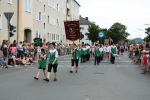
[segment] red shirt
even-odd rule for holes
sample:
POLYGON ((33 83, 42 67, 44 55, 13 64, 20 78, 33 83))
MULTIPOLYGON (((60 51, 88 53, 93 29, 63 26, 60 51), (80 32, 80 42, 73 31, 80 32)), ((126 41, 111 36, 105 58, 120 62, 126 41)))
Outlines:
POLYGON ((143 64, 146 65, 147 64, 147 60, 148 58, 145 54, 143 57, 143 64))

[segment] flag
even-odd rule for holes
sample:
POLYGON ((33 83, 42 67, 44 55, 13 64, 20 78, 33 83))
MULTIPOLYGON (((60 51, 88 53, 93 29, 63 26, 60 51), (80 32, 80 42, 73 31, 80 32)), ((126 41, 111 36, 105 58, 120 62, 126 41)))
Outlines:
POLYGON ((81 37, 80 33, 81 35, 80 30, 79 21, 65 21, 64 23, 66 34, 66 39, 70 40, 71 41, 75 41, 81 38, 80 35, 81 37))

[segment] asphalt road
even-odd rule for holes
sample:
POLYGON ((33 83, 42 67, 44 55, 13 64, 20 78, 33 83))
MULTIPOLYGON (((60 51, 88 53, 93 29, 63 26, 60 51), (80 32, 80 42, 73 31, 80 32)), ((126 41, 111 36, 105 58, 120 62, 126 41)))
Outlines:
POLYGON ((110 62, 105 60, 98 66, 94 66, 94 61, 90 61, 83 64, 79 64, 79 71, 80 72, 71 74, 69 73, 70 69, 70 56, 66 56, 59 58, 58 78, 58 82, 53 82, 53 73, 51 76, 50 82, 48 83, 42 80, 43 78, 43 72, 41 75, 38 81, 34 80, 33 78, 37 73, 37 67, 36 65, 30 66, 26 66, 14 67, 7 69, 0 70, 0 100, 150 100, 150 73, 143 75, 141 74, 142 70, 141 66, 137 64, 135 64, 128 58, 127 53, 122 56, 118 57, 116 57, 116 62, 113 66, 110 62))

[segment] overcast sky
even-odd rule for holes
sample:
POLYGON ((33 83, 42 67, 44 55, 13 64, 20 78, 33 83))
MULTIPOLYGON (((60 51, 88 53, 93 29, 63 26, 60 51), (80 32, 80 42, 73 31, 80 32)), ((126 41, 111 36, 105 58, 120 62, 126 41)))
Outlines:
POLYGON ((110 28, 111 25, 113 25, 113 23, 118 22, 123 24, 128 27, 127 31, 131 34, 128 38, 135 38, 140 37, 140 33, 142 38, 143 38, 146 36, 145 32, 145 28, 150 27, 150 26, 144 25, 145 24, 150 24, 150 0, 77 0, 81 6, 80 11, 80 15, 83 17, 89 17, 89 20, 95 22, 102 28, 110 28), (138 30, 138 29, 142 29, 143 31, 138 30))

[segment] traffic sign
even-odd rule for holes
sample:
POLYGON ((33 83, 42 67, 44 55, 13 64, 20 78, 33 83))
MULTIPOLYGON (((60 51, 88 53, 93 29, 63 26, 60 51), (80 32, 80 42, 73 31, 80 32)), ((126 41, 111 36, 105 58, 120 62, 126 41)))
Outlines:
POLYGON ((103 38, 104 36, 104 32, 99 32, 98 34, 98 38, 103 38))
POLYGON ((15 12, 5 12, 4 14, 7 20, 10 22, 11 19, 14 13, 15 12))
POLYGON ((34 41, 34 46, 38 46, 42 47, 42 39, 40 38, 35 38, 33 39, 34 41))

